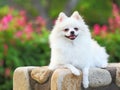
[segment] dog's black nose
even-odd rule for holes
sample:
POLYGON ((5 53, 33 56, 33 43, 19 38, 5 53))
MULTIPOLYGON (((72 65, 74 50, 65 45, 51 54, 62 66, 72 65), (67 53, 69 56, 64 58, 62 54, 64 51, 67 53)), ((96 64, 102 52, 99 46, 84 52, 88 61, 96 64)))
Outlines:
POLYGON ((73 35, 74 35, 74 31, 69 32, 73 35))

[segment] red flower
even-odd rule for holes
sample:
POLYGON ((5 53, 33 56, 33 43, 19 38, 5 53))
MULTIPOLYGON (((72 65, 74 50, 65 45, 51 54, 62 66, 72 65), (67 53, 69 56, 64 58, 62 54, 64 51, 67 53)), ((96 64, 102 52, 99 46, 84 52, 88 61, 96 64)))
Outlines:
POLYGON ((12 16, 13 15, 9 14, 8 15, 3 17, 2 21, 1 22, 3 31, 4 29, 5 31, 8 27, 9 22, 12 20, 12 16))
POLYGON ((22 16, 20 19, 19 17, 17 21, 18 25, 19 26, 25 26, 26 24, 26 16, 22 16))
POLYGON ((4 49, 7 50, 8 49, 8 45, 6 44, 4 44, 4 49))
POLYGON ((19 14, 22 16, 25 16, 26 15, 26 11, 25 10, 21 10, 19 14))
POLYGON ((28 24, 28 26, 27 24, 24 30, 24 34, 25 33, 27 39, 30 39, 32 36, 33 29, 32 24, 28 24))
POLYGON ((27 34, 31 34, 29 33, 33 32, 32 24, 28 24, 25 28, 24 32, 25 31, 27 34))
POLYGON ((15 36, 19 38, 20 37, 22 36, 22 31, 17 31, 19 32, 16 32, 15 36))
POLYGON ((36 22, 42 26, 45 26, 46 22, 45 19, 40 16, 39 15, 36 19, 36 22))
POLYGON ((119 10, 116 4, 113 4, 113 8, 112 11, 114 16, 118 16, 119 14, 119 10))
POLYGON ((105 25, 104 24, 101 28, 102 31, 106 32, 108 29, 109 28, 105 25))
POLYGON ((8 21, 9 23, 12 19, 12 15, 8 14, 8 15, 3 17, 2 22, 2 23, 7 24, 8 24, 8 21))
POLYGON ((6 56, 8 49, 8 45, 6 44, 4 44, 4 53, 6 56))
POLYGON ((8 22, 10 22, 12 19, 13 18, 11 14, 8 14, 7 17, 8 22))
POLYGON ((5 76, 8 77, 10 76, 10 72, 11 72, 10 68, 6 68, 5 71, 5 76))
POLYGON ((0 66, 3 66, 4 62, 4 60, 0 60, 0 66))
POLYGON ((95 31, 93 31, 95 35, 101 34, 100 33, 100 26, 97 24, 96 23, 93 27, 93 30, 95 31))

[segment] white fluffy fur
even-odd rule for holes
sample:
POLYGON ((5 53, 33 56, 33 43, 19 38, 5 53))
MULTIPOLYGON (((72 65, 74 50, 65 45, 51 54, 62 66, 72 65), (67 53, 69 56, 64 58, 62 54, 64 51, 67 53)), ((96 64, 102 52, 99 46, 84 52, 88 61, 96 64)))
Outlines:
POLYGON ((108 56, 108 55, 105 50, 105 48, 98 45, 98 43, 91 38, 91 35, 87 25, 86 25, 84 21, 77 11, 76 11, 70 16, 72 17, 67 17, 64 13, 60 13, 55 25, 50 35, 50 39, 51 55, 51 59, 49 67, 49 69, 53 70, 61 66, 64 67, 66 67, 71 70, 72 73, 76 75, 80 75, 80 71, 77 69, 81 69, 83 73, 83 84, 84 88, 87 88, 89 85, 88 75, 89 73, 89 68, 94 67, 98 67, 102 68, 107 66, 108 56), (78 36, 73 40, 71 40, 65 37, 66 36, 64 35, 69 36, 71 31, 74 31, 76 36, 77 34, 78 36), (70 30, 66 32, 64 32, 64 30, 65 28, 67 28, 70 30), (74 30, 75 26, 76 27, 80 30, 76 31, 74 30))

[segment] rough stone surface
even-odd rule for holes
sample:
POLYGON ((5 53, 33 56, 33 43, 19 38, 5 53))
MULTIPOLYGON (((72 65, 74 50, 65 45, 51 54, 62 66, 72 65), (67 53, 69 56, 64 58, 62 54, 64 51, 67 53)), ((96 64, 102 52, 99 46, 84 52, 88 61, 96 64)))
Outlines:
POLYGON ((29 75, 28 71, 34 68, 32 67, 21 67, 17 68, 14 72, 13 79, 13 90, 31 90, 29 80, 29 75))
POLYGON ((90 87, 97 87, 109 85, 111 83, 112 79, 110 74, 107 70, 98 68, 94 68, 90 69, 89 73, 89 77, 90 87))
POLYGON ((120 67, 117 67, 116 76, 116 83, 119 88, 120 86, 120 67))
POLYGON ((37 81, 32 78, 31 75, 31 71, 29 72, 30 78, 30 82, 31 90, 52 90, 51 87, 51 78, 52 74, 50 75, 46 82, 45 82, 41 84, 37 81))
POLYGON ((120 67, 120 63, 110 63, 109 62, 108 67, 120 67))
POLYGON ((82 73, 80 76, 76 76, 72 74, 70 70, 66 69, 58 69, 53 72, 53 74, 48 73, 47 70, 48 70, 47 67, 38 67, 40 68, 32 67, 21 67, 17 68, 14 72, 13 79, 13 90, 120 90, 120 63, 111 63, 113 64, 109 64, 107 68, 101 69, 97 69, 95 68, 90 70, 90 76, 89 74, 90 83, 90 87, 86 89, 81 86, 82 78, 82 73), (43 82, 41 84, 36 80, 39 79, 38 80, 42 77, 43 82), (33 78, 32 75, 34 76, 35 75, 37 76, 37 78, 33 78), (44 79, 43 81, 44 77, 48 78, 45 81, 44 79), (112 78, 112 80, 108 80, 111 76, 112 78), (108 82, 112 81, 113 82, 109 83, 108 82), (38 77, 36 74, 39 74, 38 77), (48 76, 46 75, 47 73, 48 75, 48 76), (42 75, 41 73, 42 71, 42 75), (107 82, 106 81, 107 79, 107 82))
POLYGON ((82 77, 82 73, 80 76, 76 76, 72 74, 70 70, 66 69, 57 69, 53 74, 51 80, 51 90, 81 90, 81 85, 82 77))
POLYGON ((107 66, 110 67, 115 67, 116 69, 116 77, 115 82, 118 87, 120 87, 120 63, 111 63, 107 66))
POLYGON ((48 66, 44 67, 38 67, 33 69, 31 73, 31 77, 35 80, 39 82, 41 84, 45 83, 48 79, 52 73, 53 72, 46 67, 48 66))

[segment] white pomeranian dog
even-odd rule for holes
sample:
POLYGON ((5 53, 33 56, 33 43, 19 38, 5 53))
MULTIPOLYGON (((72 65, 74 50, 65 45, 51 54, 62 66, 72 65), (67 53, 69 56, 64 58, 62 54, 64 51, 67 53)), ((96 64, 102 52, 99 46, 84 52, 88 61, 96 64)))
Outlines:
POLYGON ((85 88, 89 87, 89 81, 88 77, 89 73, 89 69, 92 67, 97 67, 102 68, 106 67, 108 63, 108 59, 109 55, 106 52, 105 48, 98 45, 98 43, 94 40, 92 38, 89 30, 87 25, 86 25, 84 21, 77 11, 76 11, 69 17, 67 17, 62 11, 59 15, 55 25, 52 31, 51 32, 49 40, 50 39, 51 54, 51 58, 50 63, 48 68, 51 70, 55 70, 57 68, 62 67, 60 66, 70 69, 73 74, 76 75, 80 75, 80 73, 79 69, 82 70, 83 74, 83 87, 85 88))

